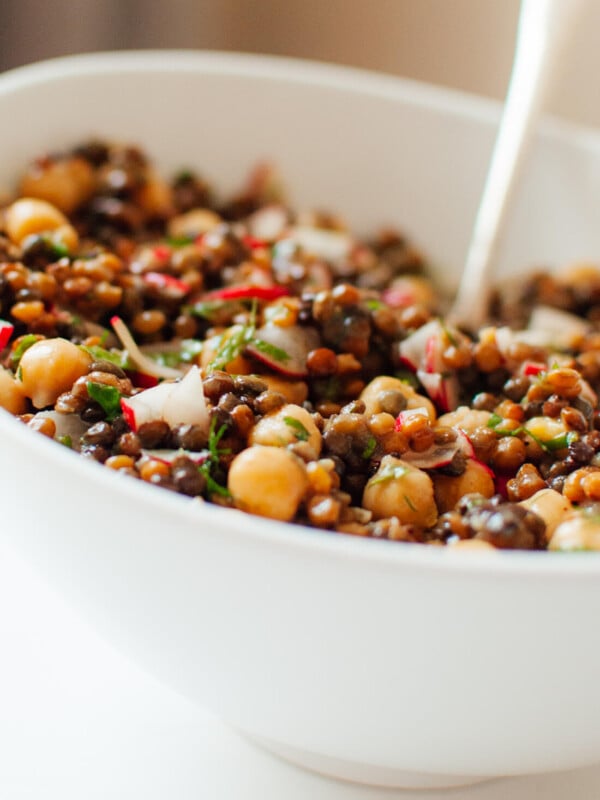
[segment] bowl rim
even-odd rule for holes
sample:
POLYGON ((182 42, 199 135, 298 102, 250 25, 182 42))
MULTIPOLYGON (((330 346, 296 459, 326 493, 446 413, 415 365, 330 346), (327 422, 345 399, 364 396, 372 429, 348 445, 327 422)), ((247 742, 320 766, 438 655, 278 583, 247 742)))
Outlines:
MULTIPOLYGON (((267 519, 163 491, 137 480, 127 480, 110 470, 28 430, 9 413, 0 409, 0 431, 4 437, 42 460, 52 459, 69 473, 78 472, 100 491, 116 492, 161 514, 169 511, 175 519, 193 523, 201 529, 203 523, 217 529, 219 536, 253 537, 260 543, 303 553, 311 552, 339 561, 356 560, 394 571, 401 566, 436 572, 507 579, 519 575, 571 579, 575 576, 600 575, 600 560, 594 552, 576 553, 483 550, 473 551, 371 539, 267 519)), ((220 74, 322 87, 399 101, 456 115, 490 125, 497 125, 501 111, 501 102, 467 93, 376 72, 306 60, 254 54, 179 50, 144 50, 77 54, 28 64, 0 74, 0 98, 36 85, 78 77, 144 72, 220 74)), ((569 142, 573 146, 600 151, 600 132, 579 125, 547 116, 540 127, 544 136, 569 142)))

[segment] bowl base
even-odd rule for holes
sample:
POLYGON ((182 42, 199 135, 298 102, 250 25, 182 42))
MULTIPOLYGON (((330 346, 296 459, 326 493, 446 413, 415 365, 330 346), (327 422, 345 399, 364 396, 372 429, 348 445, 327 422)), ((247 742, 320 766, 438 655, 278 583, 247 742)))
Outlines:
POLYGON ((296 765, 330 778, 377 787, 413 790, 446 789, 472 785, 496 779, 497 776, 465 775, 412 772, 383 766, 347 761, 317 754, 240 731, 244 736, 273 754, 296 765))

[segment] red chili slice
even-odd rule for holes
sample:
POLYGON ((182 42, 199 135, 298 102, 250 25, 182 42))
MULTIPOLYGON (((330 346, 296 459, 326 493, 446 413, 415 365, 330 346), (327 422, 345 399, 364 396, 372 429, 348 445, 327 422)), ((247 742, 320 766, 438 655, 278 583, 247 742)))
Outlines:
POLYGON ((4 320, 0 320, 0 350, 4 349, 4 348, 8 343, 11 337, 14 330, 14 325, 9 322, 4 320))
POLYGON ((290 294, 289 289, 278 285, 269 287, 256 285, 239 285, 224 288, 213 291, 206 295, 204 299, 231 300, 248 298, 246 299, 274 300, 290 294))

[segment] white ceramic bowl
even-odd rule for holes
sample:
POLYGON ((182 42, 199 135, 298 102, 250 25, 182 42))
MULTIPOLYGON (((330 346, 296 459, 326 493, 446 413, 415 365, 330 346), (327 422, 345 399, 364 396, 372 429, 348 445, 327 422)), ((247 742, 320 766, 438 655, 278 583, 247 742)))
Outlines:
MULTIPOLYGON (((596 631, 600 610, 600 560, 594 555, 458 552, 360 539, 288 526, 201 504, 124 479, 57 446, 1 414, 0 480, 4 501, 20 508, 21 526, 1 532, 37 565, 108 639, 170 685, 222 715, 231 724, 296 762, 345 778, 390 785, 450 785, 491 776, 570 768, 600 760, 600 648, 596 631)), ((95 135, 140 142, 167 172, 187 164, 198 167, 226 191, 260 158, 267 156, 280 165, 295 203, 338 209, 363 231, 383 222, 399 223, 430 252, 443 280, 451 281, 463 259, 493 137, 499 108, 484 101, 376 75, 312 64, 233 55, 144 53, 76 57, 25 68, 0 77, 0 183, 8 184, 32 155, 95 135)), ((597 201, 600 187, 600 142, 596 136, 549 124, 537 143, 503 251, 502 265, 520 268, 600 253, 597 201)))

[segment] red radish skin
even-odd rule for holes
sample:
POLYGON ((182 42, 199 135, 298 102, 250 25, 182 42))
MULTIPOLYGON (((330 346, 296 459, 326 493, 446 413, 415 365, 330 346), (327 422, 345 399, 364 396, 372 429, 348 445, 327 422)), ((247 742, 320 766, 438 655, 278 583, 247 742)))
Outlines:
POLYGON ((524 362, 522 369, 523 375, 528 376, 536 376, 543 372, 547 371, 548 367, 545 363, 537 362, 524 362))
POLYGON ((148 272, 143 275, 144 282, 149 285, 161 289, 169 289, 179 294, 185 295, 191 290, 189 284, 171 275, 159 272, 148 272))
POLYGON ((14 325, 9 322, 4 320, 0 320, 0 350, 4 349, 8 343, 14 331, 14 325))

